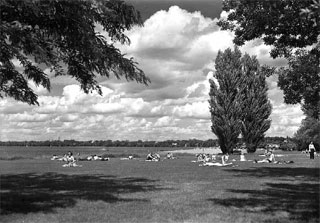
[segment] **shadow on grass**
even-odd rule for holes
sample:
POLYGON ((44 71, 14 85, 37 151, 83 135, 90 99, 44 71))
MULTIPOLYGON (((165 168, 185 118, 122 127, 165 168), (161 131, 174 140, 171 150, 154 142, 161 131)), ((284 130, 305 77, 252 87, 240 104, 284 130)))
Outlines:
POLYGON ((320 191, 319 176, 319 169, 315 168, 305 168, 261 167, 259 168, 226 170, 226 171, 234 172, 242 176, 257 177, 257 180, 264 177, 270 179, 270 182, 265 183, 260 190, 246 190, 230 189, 226 191, 233 194, 231 197, 220 199, 213 198, 208 200, 214 203, 227 207, 232 207, 246 212, 257 213, 266 213, 275 216, 280 211, 288 213, 288 218, 291 220, 296 220, 299 222, 319 222, 319 203, 320 199, 319 195, 320 191))
MULTIPOLYGON (((274 166, 266 167, 259 167, 247 169, 226 169, 225 171, 234 173, 241 177, 245 176, 256 177, 278 178, 282 178, 281 180, 288 178, 290 178, 296 180, 319 181, 320 169, 318 168, 293 167, 290 167, 282 165, 279 165, 275 167, 274 166)), ((256 164, 259 165, 261 164, 256 164)))
POLYGON ((155 185, 156 181, 143 178, 118 178, 114 176, 96 175, 69 175, 52 173, 40 174, 35 174, 30 173, 26 174, 1 175, 1 181, 0 206, 1 210, 0 214, 5 215, 14 213, 45 212, 52 212, 54 208, 63 208, 75 206, 77 198, 89 201, 102 201, 110 203, 115 202, 150 202, 146 199, 134 198, 121 198, 121 194, 162 190, 166 189, 155 185))

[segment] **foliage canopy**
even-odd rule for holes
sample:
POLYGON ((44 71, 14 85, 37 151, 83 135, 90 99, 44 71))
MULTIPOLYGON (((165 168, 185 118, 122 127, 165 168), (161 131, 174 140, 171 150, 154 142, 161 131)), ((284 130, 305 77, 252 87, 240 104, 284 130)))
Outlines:
POLYGON ((319 27, 320 17, 320 0, 283 0, 279 1, 269 0, 226 0, 223 4, 223 9, 229 13, 227 19, 221 19, 218 24, 224 29, 228 29, 234 31, 235 35, 234 42, 238 45, 242 45, 246 42, 257 38, 262 39, 266 45, 271 45, 273 48, 270 53, 273 58, 280 57, 284 57, 288 59, 288 67, 279 70, 279 77, 278 86, 284 91, 285 103, 292 104, 300 103, 305 114, 319 120, 320 118, 320 31, 319 27))
POLYGON ((289 56, 293 48, 302 48, 306 46, 310 46, 318 42, 319 28, 319 10, 314 9, 314 0, 283 0, 279 1, 271 0, 225 0, 223 3, 223 10, 230 12, 226 20, 220 20, 218 24, 224 29, 228 29, 235 32, 234 44, 238 45, 242 45, 247 41, 259 38, 263 39, 265 44, 274 46, 274 48, 271 52, 271 57, 285 56, 289 56), (301 9, 307 10, 311 10, 312 13, 302 13, 301 9))
POLYGON ((318 56, 305 50, 297 50, 294 55, 288 58, 288 68, 281 68, 279 74, 278 86, 284 91, 284 99, 285 103, 290 104, 294 104, 301 103, 303 111, 306 115, 315 119, 319 119, 320 111, 320 77, 319 54, 318 56))
POLYGON ((113 75, 119 79, 123 77, 128 81, 136 81, 147 85, 150 81, 132 58, 127 58, 114 45, 115 41, 124 44, 129 44, 131 40, 123 33, 135 25, 142 25, 140 14, 133 7, 120 0, 94 0, 90 1, 82 0, 73 1, 63 0, 29 0, 25 1, 3 0, 0 4, 1 9, 0 38, 0 97, 11 97, 29 104, 38 104, 36 95, 27 82, 32 81, 38 86, 42 86, 50 91, 50 79, 44 71, 44 67, 49 68, 56 76, 67 75, 79 81, 82 89, 87 93, 95 89, 101 94, 101 90, 96 79, 97 75, 109 77, 113 75), (103 31, 107 33, 108 37, 103 36, 96 28, 101 26, 103 31))

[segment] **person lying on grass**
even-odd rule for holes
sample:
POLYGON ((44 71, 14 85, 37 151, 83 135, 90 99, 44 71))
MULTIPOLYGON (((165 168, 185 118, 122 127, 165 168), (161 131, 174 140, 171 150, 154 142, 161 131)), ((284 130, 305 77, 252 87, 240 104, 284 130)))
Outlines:
POLYGON ((59 160, 60 157, 54 154, 51 159, 52 160, 59 160))
POLYGON ((67 160, 67 154, 65 154, 57 160, 62 161, 66 162, 67 160))
POLYGON ((160 155, 156 153, 149 153, 147 156, 146 161, 160 161, 160 155))
POLYGON ((120 158, 120 160, 133 160, 134 159, 133 155, 129 155, 129 156, 124 158, 120 158))
POLYGON ((109 159, 110 158, 99 155, 90 155, 84 158, 79 158, 80 161, 109 161, 109 159))
POLYGON ((229 159, 229 155, 228 154, 224 154, 221 158, 221 163, 217 162, 203 162, 205 163, 198 165, 201 166, 229 166, 234 164, 232 163, 227 163, 228 159, 229 159))

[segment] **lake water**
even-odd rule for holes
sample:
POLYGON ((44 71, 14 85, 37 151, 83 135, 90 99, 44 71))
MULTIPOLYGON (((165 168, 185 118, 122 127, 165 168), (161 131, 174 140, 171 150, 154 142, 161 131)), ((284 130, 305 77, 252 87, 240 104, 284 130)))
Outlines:
POLYGON ((21 146, 0 146, 0 159, 21 159, 25 158, 30 159, 44 159, 50 158, 54 155, 63 155, 70 151, 76 156, 79 152, 81 157, 91 155, 112 155, 118 157, 126 157, 130 155, 136 155, 142 157, 146 157, 147 153, 154 152, 160 153, 160 155, 164 155, 169 152, 178 153, 194 154, 199 153, 203 153, 216 154, 222 151, 218 150, 209 148, 202 149, 196 148, 184 148, 180 149, 169 147, 80 147, 56 147, 34 146, 25 147, 21 146))
POLYGON ((6 160, 7 159, 47 159, 52 157, 52 155, 56 155, 61 156, 65 154, 69 151, 73 152, 74 156, 80 154, 80 157, 83 157, 91 155, 102 155, 118 157, 126 157, 130 155, 133 155, 137 157, 146 157, 147 154, 151 152, 157 152, 162 156, 169 152, 175 153, 194 154, 202 153, 211 154, 216 154, 221 153, 221 150, 217 148, 181 148, 181 149, 169 147, 80 147, 56 147, 34 146, 25 147, 21 146, 0 146, 0 159, 6 160))
POLYGON ((201 148, 187 149, 189 150, 182 149, 170 151, 173 153, 179 153, 196 154, 204 153, 207 154, 217 154, 222 153, 221 149, 217 147, 212 147, 208 148, 201 148))
POLYGON ((14 157, 27 158, 48 158, 53 156, 51 155, 63 155, 69 151, 73 152, 74 155, 80 153, 81 156, 92 155, 97 154, 95 155, 111 154, 115 155, 128 154, 128 155, 133 154, 137 154, 142 155, 151 152, 170 150, 170 148, 154 147, 50 147, 36 146, 32 147, 12 146, 0 146, 0 158, 5 159, 14 157))

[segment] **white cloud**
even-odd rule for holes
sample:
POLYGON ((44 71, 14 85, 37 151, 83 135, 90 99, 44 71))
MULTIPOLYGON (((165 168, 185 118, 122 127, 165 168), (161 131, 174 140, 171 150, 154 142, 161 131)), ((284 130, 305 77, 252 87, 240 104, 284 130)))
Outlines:
POLYGON ((196 102, 189 104, 189 103, 185 105, 181 106, 178 106, 173 109, 173 114, 178 117, 181 118, 186 118, 184 117, 199 119, 209 119, 210 117, 209 109, 209 105, 207 101, 202 101, 204 102, 196 102))
MULTIPOLYGON (((204 17, 198 12, 190 13, 175 6, 166 11, 159 11, 149 18, 142 27, 136 27, 127 33, 131 41, 131 46, 119 46, 123 53, 127 53, 128 57, 134 56, 140 67, 152 81, 150 85, 146 86, 132 82, 128 83, 122 80, 98 78, 102 87, 103 95, 98 95, 96 91, 87 95, 81 90, 77 82, 72 78, 60 77, 55 78, 48 68, 45 72, 52 78, 52 87, 61 91, 57 91, 50 95, 41 88, 34 88, 39 94, 39 100, 40 106, 30 106, 8 99, 0 100, 0 122, 3 127, 0 133, 1 140, 50 139, 56 139, 60 137, 66 139, 74 138, 79 140, 102 139, 157 140, 198 138, 202 139, 215 138, 210 129, 211 125, 208 100, 209 86, 209 80, 213 75, 215 58, 219 50, 223 50, 229 47, 233 48, 232 40, 234 35, 228 31, 221 31, 214 20, 204 17)), ((269 90, 268 94, 273 105, 272 120, 272 126, 266 134, 270 135, 291 136, 297 129, 303 116, 299 105, 289 106, 283 104, 283 96, 276 83, 276 76, 268 78, 269 90)), ((254 40, 241 47, 242 52, 247 52, 251 55, 255 54, 261 63, 278 66, 286 63, 282 60, 274 60, 269 57, 270 46, 264 46, 260 40, 254 40)), ((224 12, 220 16, 226 16, 224 12)))

